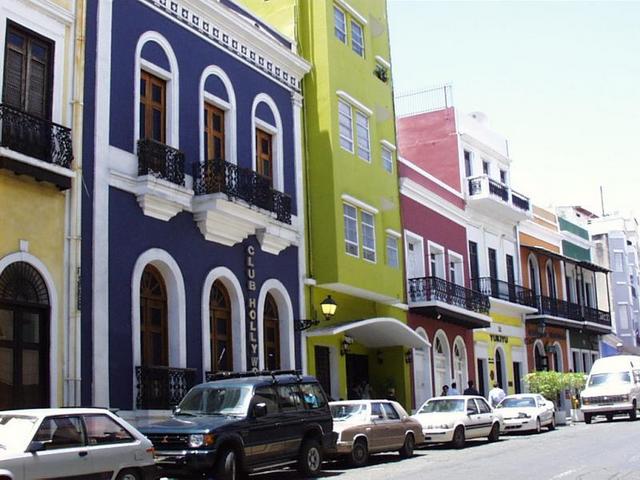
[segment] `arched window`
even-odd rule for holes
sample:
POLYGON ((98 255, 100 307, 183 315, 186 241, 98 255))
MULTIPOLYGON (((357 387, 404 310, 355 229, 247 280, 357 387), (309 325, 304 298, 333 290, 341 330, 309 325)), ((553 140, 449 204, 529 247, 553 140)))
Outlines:
POLYGON ((538 265, 537 261, 533 255, 530 255, 528 263, 529 265, 529 288, 533 291, 536 296, 541 294, 540 290, 539 277, 539 272, 538 265))
POLYGON ((168 348, 167 299, 166 288, 162 276, 156 267, 147 264, 143 272, 140 287, 140 321, 141 359, 143 366, 168 366, 168 348))
POLYGON ((546 271, 548 290, 548 296, 552 298, 557 298, 557 294, 555 277, 555 273, 553 268, 553 264, 551 260, 546 262, 546 271))
POLYGON ((271 97, 261 92, 255 97, 252 108, 253 154, 253 163, 254 171, 261 175, 275 190, 284 191, 283 166, 283 132, 282 121, 277 106, 271 97))
POLYGON ((11 264, 5 268, 0 276, 0 410, 19 408, 49 407, 49 294, 44 280, 38 271, 28 263, 19 261, 11 264))
POLYGON ((220 280, 216 280, 212 287, 210 297, 210 325, 211 365, 211 371, 233 371, 233 366, 232 333, 231 310, 231 304, 229 295, 227 290, 220 280))
POLYGON ((461 391, 466 387, 468 379, 468 370, 466 349, 463 341, 459 336, 454 343, 454 350, 453 354, 454 366, 454 378, 457 383, 458 390, 461 391))
POLYGON ((546 355, 544 351, 544 347, 541 342, 537 341, 534 347, 534 353, 535 367, 536 371, 544 371, 548 370, 548 360, 546 355))
POLYGON ((264 338, 263 340, 265 356, 264 361, 265 368, 268 370, 276 370, 280 369, 280 342, 279 319, 279 313, 275 300, 271 294, 267 293, 264 306, 264 338))
POLYGON ((202 134, 201 139, 201 163, 213 161, 225 161, 236 164, 236 103, 235 94, 232 83, 227 75, 220 67, 212 65, 206 68, 203 72, 200 83, 200 100, 202 105, 200 122, 202 134))

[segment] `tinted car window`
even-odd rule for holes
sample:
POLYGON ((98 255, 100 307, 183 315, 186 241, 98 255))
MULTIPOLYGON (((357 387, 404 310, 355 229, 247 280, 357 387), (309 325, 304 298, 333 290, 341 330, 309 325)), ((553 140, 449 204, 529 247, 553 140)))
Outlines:
POLYGON ((301 384, 300 389, 302 393, 302 397, 305 405, 308 408, 314 409, 324 407, 327 403, 324 393, 318 384, 301 384))
POLYGON ((381 403, 376 402, 371 404, 371 415, 374 419, 383 418, 384 418, 383 411, 383 409, 381 403))
POLYGON ((44 420, 35 435, 33 441, 44 442, 46 450, 55 449, 80 447, 85 445, 84 433, 80 417, 76 416, 65 416, 63 417, 49 417, 44 420))
POLYGON ((472 398, 467 403, 467 410, 474 414, 480 413, 478 411, 478 408, 472 398))
POLYGON ((479 409, 480 413, 490 413, 491 409, 487 402, 482 399, 475 399, 476 402, 479 409))
POLYGON ((88 443, 90 445, 98 445, 120 443, 126 443, 135 441, 134 437, 120 425, 112 419, 105 415, 85 415, 84 419, 88 443))
POLYGON ((277 389, 278 397, 278 401, 281 411, 294 411, 301 408, 301 404, 299 396, 299 391, 297 386, 287 385, 282 386, 278 386, 277 389))
POLYGON ((388 419, 392 420, 396 420, 400 418, 399 415, 395 409, 391 404, 387 403, 383 403, 382 405, 388 419))
POLYGON ((253 403, 254 405, 258 403, 265 403, 267 407, 267 414, 273 414, 278 412, 278 405, 277 398, 275 390, 271 387, 257 387, 255 393, 253 403))

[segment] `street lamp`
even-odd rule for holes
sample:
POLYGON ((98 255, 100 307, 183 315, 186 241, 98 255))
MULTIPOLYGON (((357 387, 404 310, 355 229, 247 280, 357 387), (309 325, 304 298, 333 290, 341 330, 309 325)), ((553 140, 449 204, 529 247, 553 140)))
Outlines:
POLYGON ((544 320, 540 320, 540 321, 537 326, 537 331, 538 337, 543 337, 545 334, 546 328, 546 324, 544 320))
MULTIPOLYGON (((320 304, 321 311, 326 320, 328 321, 334 316, 337 309, 337 304, 329 294, 320 304)), ((313 309, 313 314, 311 319, 298 319, 294 320, 295 330, 299 331, 303 331, 315 326, 319 325, 320 322, 317 318, 316 311, 317 310, 313 309)))

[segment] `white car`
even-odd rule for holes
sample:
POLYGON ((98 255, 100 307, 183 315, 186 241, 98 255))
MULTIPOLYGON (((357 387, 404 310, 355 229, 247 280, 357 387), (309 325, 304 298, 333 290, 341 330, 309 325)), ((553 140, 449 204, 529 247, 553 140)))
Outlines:
POLYGON ((460 396, 435 397, 426 401, 412 417, 421 423, 426 443, 442 443, 451 442, 455 448, 463 448, 467 439, 486 437, 491 442, 498 441, 501 428, 501 418, 494 413, 492 409, 483 397, 475 396, 460 396))
POLYGON ((154 461, 154 452, 152 443, 132 426, 107 410, 94 408, 65 408, 4 411, 0 412, 0 469, 7 470, 12 475, 7 477, 13 480, 68 478, 98 478, 116 480, 151 480, 157 478, 158 474, 154 461))
POLYGON ((497 405, 495 411, 503 418, 504 432, 517 431, 525 431, 534 430, 539 434, 544 426, 551 430, 555 429, 555 409, 554 404, 538 394, 518 394, 507 396, 497 405))

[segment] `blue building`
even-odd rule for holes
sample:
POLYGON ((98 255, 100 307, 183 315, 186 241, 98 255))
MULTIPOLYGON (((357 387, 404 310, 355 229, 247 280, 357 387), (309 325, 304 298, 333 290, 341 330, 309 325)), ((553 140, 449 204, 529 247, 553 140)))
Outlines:
POLYGON ((85 184, 82 217, 82 403, 120 408, 138 419, 172 407, 192 384, 202 382, 210 371, 263 368, 293 368, 301 364, 298 334, 292 326, 304 307, 301 271, 304 263, 300 81, 310 66, 295 53, 295 44, 229 0, 106 0, 88 3, 83 151, 85 184))

